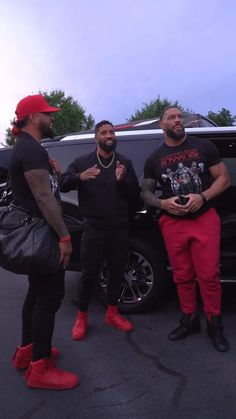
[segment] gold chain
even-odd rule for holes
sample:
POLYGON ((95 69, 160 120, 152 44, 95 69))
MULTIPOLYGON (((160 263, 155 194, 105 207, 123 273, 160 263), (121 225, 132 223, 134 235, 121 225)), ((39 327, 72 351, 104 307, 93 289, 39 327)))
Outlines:
POLYGON ((112 159, 108 165, 104 165, 101 161, 100 156, 99 158, 99 154, 97 151, 97 158, 99 163, 102 167, 106 169, 110 167, 113 163, 115 156, 115 152, 113 151, 112 159))

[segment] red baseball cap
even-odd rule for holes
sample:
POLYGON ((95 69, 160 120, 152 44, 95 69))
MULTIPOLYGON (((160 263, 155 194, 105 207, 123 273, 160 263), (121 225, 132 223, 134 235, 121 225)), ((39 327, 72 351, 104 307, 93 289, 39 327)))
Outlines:
POLYGON ((56 112, 60 110, 60 108, 56 107, 52 107, 50 106, 42 95, 38 94, 39 95, 30 95, 22 99, 18 104, 15 112, 19 121, 22 120, 28 116, 29 114, 38 113, 52 112, 56 112))

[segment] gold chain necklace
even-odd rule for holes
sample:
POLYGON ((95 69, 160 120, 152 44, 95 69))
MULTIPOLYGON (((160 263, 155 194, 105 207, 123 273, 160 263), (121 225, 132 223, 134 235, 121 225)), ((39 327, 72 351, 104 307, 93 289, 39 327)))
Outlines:
POLYGON ((99 163, 102 167, 106 169, 110 167, 113 163, 115 156, 115 152, 113 151, 112 159, 111 160, 109 164, 108 165, 104 165, 101 160, 99 156, 99 154, 97 151, 97 158, 99 163))

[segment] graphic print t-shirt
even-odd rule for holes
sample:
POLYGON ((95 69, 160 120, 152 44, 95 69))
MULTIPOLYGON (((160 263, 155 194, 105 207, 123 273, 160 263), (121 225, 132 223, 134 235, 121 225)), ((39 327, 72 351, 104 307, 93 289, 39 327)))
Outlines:
MULTIPOLYGON (((209 188, 213 181, 209 171, 210 167, 218 164, 221 160, 218 150, 212 143, 206 140, 199 140, 196 138, 187 136, 186 140, 180 145, 172 147, 164 144, 155 152, 149 157, 145 164, 144 173, 144 178, 148 178, 155 179, 161 186, 163 194, 162 198, 166 199, 172 197, 182 195, 187 195, 191 193, 200 193, 209 188)), ((212 201, 207 201, 197 212, 187 215, 188 218, 193 218, 203 213, 212 206, 212 201)))
POLYGON ((60 201, 60 196, 57 178, 55 171, 51 163, 47 152, 31 135, 22 132, 18 137, 13 147, 9 169, 10 181, 13 194, 13 202, 17 205, 29 211, 38 215, 41 215, 39 208, 36 203, 35 199, 27 182, 24 174, 28 171, 38 169, 48 170, 50 179, 52 192, 57 200, 60 201))

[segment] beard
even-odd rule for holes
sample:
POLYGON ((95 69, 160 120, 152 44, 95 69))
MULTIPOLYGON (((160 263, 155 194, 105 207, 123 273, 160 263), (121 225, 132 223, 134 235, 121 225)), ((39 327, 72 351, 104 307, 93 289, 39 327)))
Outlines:
POLYGON ((45 121, 40 121, 39 128, 41 132, 41 137, 42 139, 47 138, 53 138, 54 136, 54 132, 53 130, 48 123, 43 122, 45 121))
POLYGON ((181 130, 177 132, 173 131, 175 130, 170 129, 170 128, 166 130, 166 132, 167 136, 173 140, 178 141, 183 139, 185 135, 185 131, 184 127, 181 127, 181 130))
POLYGON ((113 151, 116 149, 117 141, 116 139, 112 139, 114 140, 109 140, 109 145, 108 142, 106 142, 98 141, 98 144, 100 148, 104 151, 108 152, 113 151))

